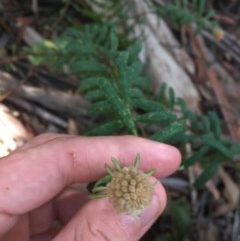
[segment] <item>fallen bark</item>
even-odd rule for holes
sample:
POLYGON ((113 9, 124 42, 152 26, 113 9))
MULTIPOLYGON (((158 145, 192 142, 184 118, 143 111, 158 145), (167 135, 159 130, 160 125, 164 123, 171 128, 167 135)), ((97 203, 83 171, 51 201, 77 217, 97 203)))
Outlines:
MULTIPOLYGON (((15 86, 17 86, 19 81, 9 74, 0 70, 0 80, 1 92, 5 93, 14 89, 14 92, 13 91, 15 97, 31 102, 63 118, 67 120, 71 118, 81 125, 89 126, 90 123, 87 119, 87 109, 88 103, 82 99, 80 95, 75 95, 56 90, 44 89, 31 86, 24 84, 19 86, 15 90, 15 86)), ((11 95, 7 98, 9 99, 11 95)))

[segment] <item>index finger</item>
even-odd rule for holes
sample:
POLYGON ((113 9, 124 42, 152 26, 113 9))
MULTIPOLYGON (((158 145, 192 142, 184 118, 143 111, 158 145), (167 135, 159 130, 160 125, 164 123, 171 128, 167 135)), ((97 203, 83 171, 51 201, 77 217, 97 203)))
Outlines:
POLYGON ((110 158, 113 156, 118 159, 121 165, 132 165, 137 153, 141 154, 141 160, 139 168, 145 171, 154 168, 156 169, 155 176, 162 177, 170 174, 176 169, 180 162, 180 155, 177 149, 171 146, 132 136, 104 137, 66 137, 60 136, 59 138, 55 138, 29 149, 14 153, 4 158, 0 162, 0 211, 3 210, 7 213, 16 215, 25 213, 41 205, 49 200, 59 193, 65 186, 75 182, 87 182, 95 180, 105 174, 104 167, 105 162, 110 164, 110 158))

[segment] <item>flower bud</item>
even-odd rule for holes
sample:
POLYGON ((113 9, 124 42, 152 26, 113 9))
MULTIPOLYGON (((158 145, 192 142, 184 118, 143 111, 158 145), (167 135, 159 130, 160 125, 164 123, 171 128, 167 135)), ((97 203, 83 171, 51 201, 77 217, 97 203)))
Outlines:
POLYGON ((215 28, 213 31, 213 35, 215 39, 219 41, 223 39, 224 37, 224 31, 220 28, 215 28))

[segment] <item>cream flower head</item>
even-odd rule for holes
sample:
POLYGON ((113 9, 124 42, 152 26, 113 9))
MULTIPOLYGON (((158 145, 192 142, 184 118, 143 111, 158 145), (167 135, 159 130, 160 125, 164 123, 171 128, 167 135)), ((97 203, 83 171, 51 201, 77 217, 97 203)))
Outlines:
POLYGON ((95 198, 108 197, 109 201, 113 206, 118 213, 124 213, 130 215, 140 215, 141 211, 150 204, 153 194, 153 190, 154 184, 149 180, 149 176, 153 174, 155 170, 150 170, 149 172, 145 173, 141 170, 138 167, 140 160, 140 155, 137 155, 133 166, 121 167, 117 159, 112 158, 113 165, 114 163, 115 170, 112 170, 109 165, 105 164, 105 168, 108 174, 95 183, 92 190, 93 194, 89 197, 95 198))

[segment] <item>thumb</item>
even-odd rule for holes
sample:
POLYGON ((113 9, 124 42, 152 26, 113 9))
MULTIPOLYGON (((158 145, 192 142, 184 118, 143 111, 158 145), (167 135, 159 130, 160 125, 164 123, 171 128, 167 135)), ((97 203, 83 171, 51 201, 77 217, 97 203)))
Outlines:
POLYGON ((104 241, 109 240, 120 241, 139 240, 143 235, 151 226, 158 217, 164 210, 166 203, 166 194, 162 185, 158 181, 154 188, 154 194, 151 203, 142 212, 140 216, 134 216, 123 214, 118 214, 109 202, 107 198, 92 200, 85 205, 79 212, 55 238, 53 241, 63 241, 67 240, 84 241, 104 241))

